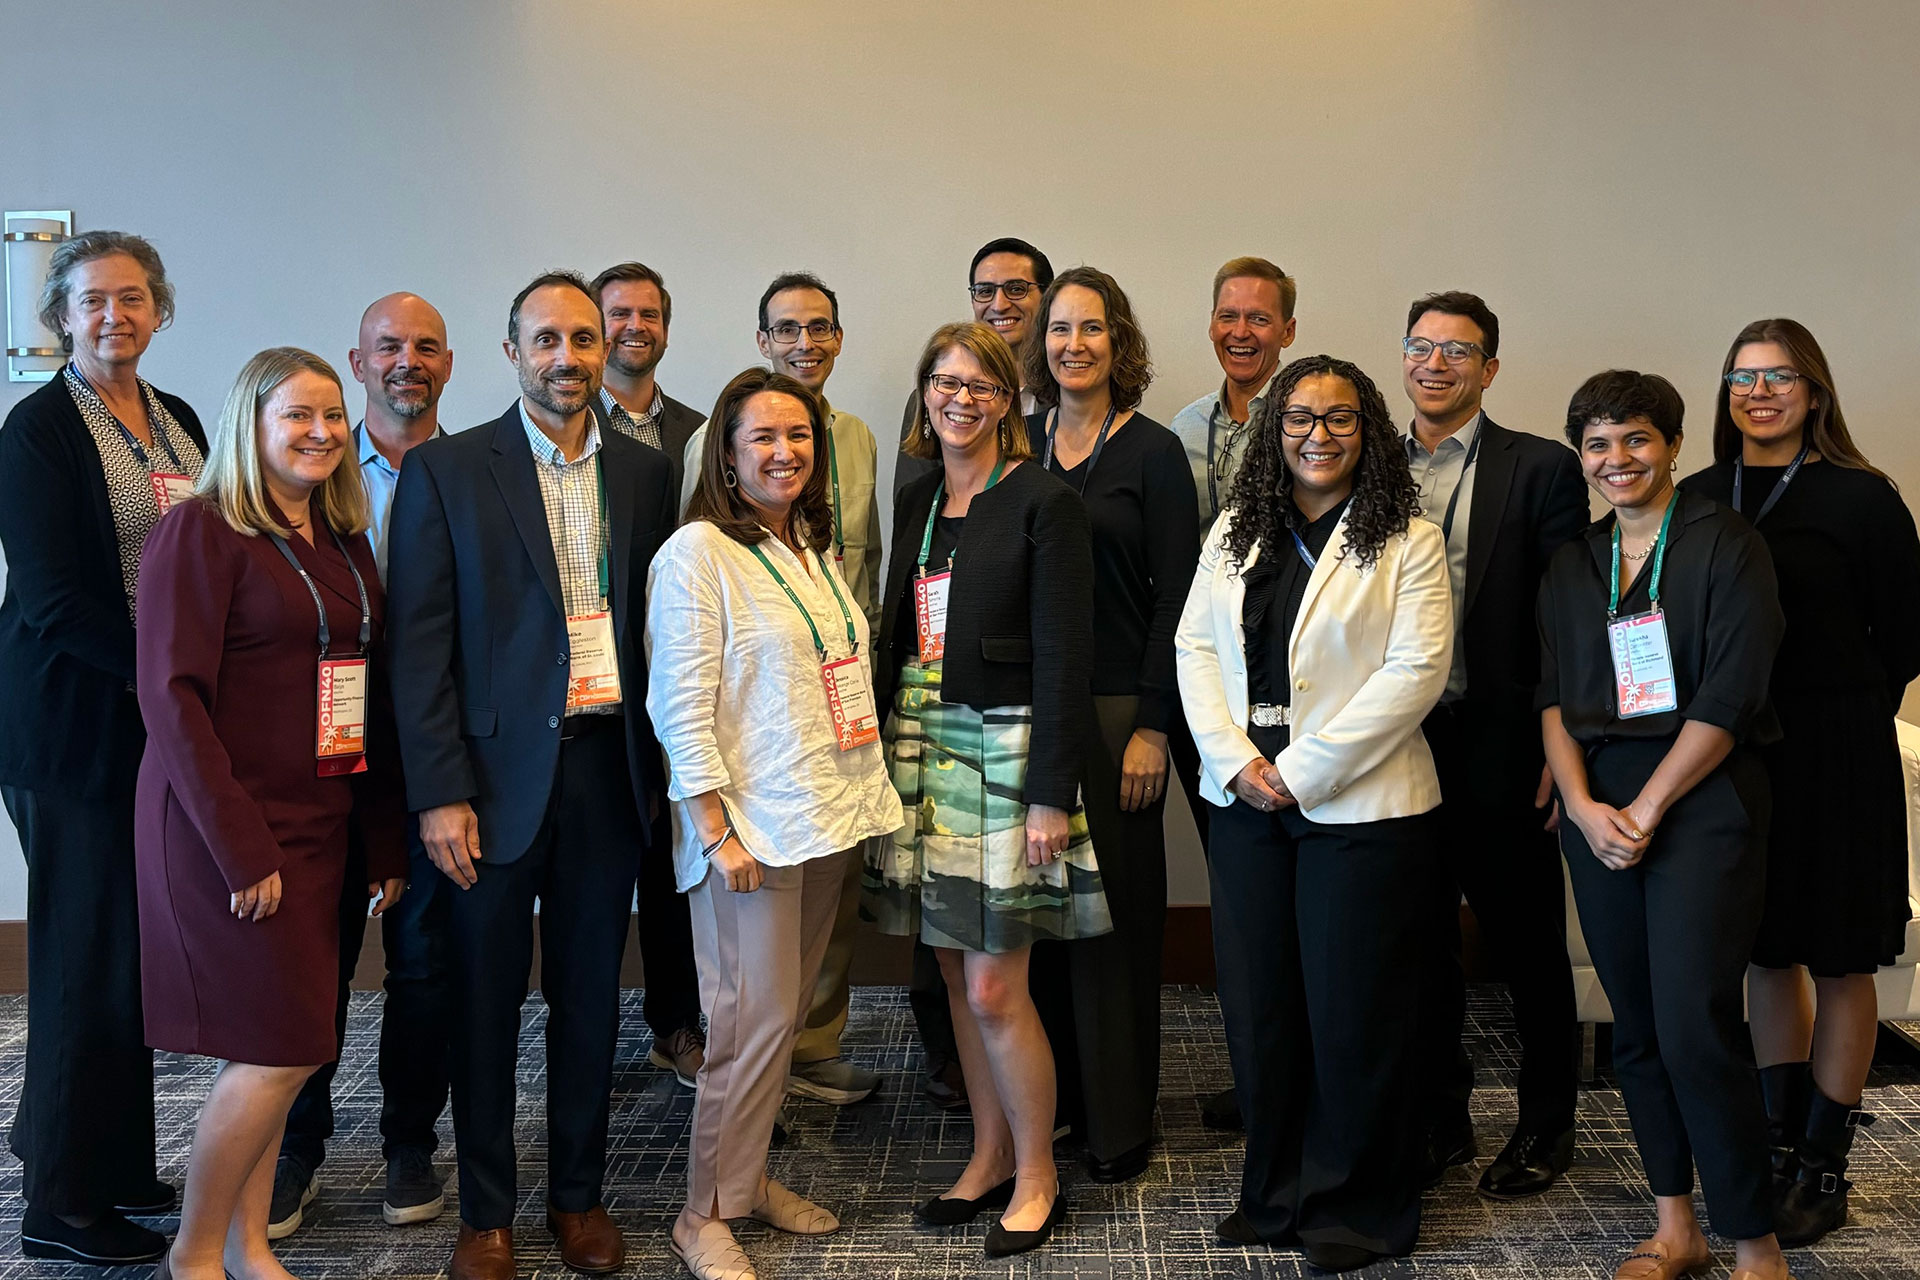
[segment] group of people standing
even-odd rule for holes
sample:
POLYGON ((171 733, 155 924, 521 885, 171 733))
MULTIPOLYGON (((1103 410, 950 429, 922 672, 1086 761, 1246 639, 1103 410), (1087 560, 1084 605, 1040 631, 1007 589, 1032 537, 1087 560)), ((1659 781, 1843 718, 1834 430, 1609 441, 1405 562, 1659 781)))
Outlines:
POLYGON ((1158 1087, 1167 792, 1184 789, 1208 850, 1219 988, 1235 1083, 1205 1114, 1249 1135, 1238 1207, 1216 1230, 1230 1244, 1300 1248, 1317 1271, 1348 1271, 1415 1248, 1422 1190, 1475 1157, 1457 907, 1464 893, 1513 996, 1522 1054, 1519 1125, 1478 1181, 1495 1201, 1545 1192, 1574 1157, 1575 1045, 1560 853, 1616 1020, 1615 1061, 1660 1218, 1617 1275, 1666 1280, 1711 1262, 1691 1201, 1693 1170, 1752 1280, 1786 1277, 1783 1253, 1845 1221, 1847 1160, 1874 1038, 1873 968, 1893 960, 1907 916, 1894 709, 1920 665, 1920 539, 1895 490, 1854 448, 1820 347, 1792 320, 1749 325, 1726 356, 1710 466, 1677 487, 1683 405, 1664 378, 1616 369, 1578 389, 1559 444, 1495 425, 1481 407, 1499 369, 1499 321, 1470 293, 1414 302, 1401 341, 1409 430, 1356 363, 1283 354, 1296 338, 1296 282, 1264 258, 1234 258, 1215 275, 1209 331, 1225 380, 1162 427, 1138 410, 1153 373, 1145 337, 1118 282, 1009 238, 984 245, 968 268, 973 317, 932 334, 901 419, 891 538, 883 558, 873 431, 825 395, 844 337, 836 294, 804 272, 773 280, 755 317, 762 355, 702 415, 659 388, 672 299, 649 267, 541 274, 511 302, 504 346, 521 394, 496 422, 447 435, 437 413, 454 358, 440 313, 412 293, 371 304, 348 362, 367 397, 357 425, 327 361, 282 347, 249 360, 212 429, 137 373, 174 300, 158 255, 139 236, 92 231, 56 251, 41 308, 72 360, 0 427, 0 688, 0 791, 29 861, 29 1053, 12 1146, 25 1165, 24 1253, 100 1264, 152 1260, 181 1280, 280 1280, 269 1242, 299 1228, 332 1132, 330 1083, 368 912, 381 917, 387 974, 380 1047, 387 1222, 424 1222, 444 1211, 434 1126, 451 1098, 460 1188, 456 1280, 514 1276, 516 1064, 536 941, 547 1014, 548 1228, 577 1272, 621 1269, 626 1242, 603 1204, 620 967, 636 887, 653 1062, 698 1091, 673 1251, 701 1280, 751 1280, 732 1220, 821 1235, 840 1220, 767 1174, 789 1093, 847 1105, 880 1082, 840 1053, 857 916, 917 939, 912 996, 934 1102, 971 1110, 974 1151, 956 1180, 913 1210, 932 1229, 995 1215, 984 1248, 999 1257, 1043 1246, 1066 1214, 1055 1143, 1065 1128, 1093 1181, 1128 1181, 1150 1165, 1158 1087), (198 1125, 174 1242, 131 1219, 170 1213, 176 1192, 156 1177, 151 1047, 223 1059, 198 1125))

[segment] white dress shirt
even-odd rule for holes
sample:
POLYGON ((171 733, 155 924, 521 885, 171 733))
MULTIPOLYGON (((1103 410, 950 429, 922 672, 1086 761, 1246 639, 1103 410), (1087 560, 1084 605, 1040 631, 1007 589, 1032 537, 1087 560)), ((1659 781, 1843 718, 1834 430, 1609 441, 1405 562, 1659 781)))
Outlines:
MULTIPOLYGON (((902 806, 889 778, 879 741, 842 752, 838 746, 812 632, 791 598, 749 549, 704 520, 679 528, 659 550, 650 568, 646 636, 651 676, 646 705, 669 764, 669 799, 679 805, 691 796, 718 790, 742 844, 764 866, 789 866, 851 848, 865 839, 894 832, 903 824, 902 806)), ((830 557, 808 553, 807 566, 780 540, 769 537, 758 546, 806 608, 832 662, 848 656, 847 620, 822 574, 834 574, 847 603, 863 674, 871 687, 870 630, 830 557)), ((688 892, 706 878, 708 867, 694 823, 676 821, 675 867, 678 889, 688 892)))

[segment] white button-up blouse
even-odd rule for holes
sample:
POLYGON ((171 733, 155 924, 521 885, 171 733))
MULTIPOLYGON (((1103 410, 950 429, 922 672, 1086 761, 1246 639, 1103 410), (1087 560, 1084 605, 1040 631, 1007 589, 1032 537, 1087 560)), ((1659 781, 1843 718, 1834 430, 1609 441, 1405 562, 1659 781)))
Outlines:
MULTIPOLYGON (((677 530, 659 550, 650 569, 646 635, 650 670, 646 706, 669 763, 669 798, 676 803, 717 789, 744 845, 764 866, 789 866, 846 849, 901 827, 902 809, 877 742, 842 752, 838 745, 813 637, 798 608, 752 551, 706 521, 692 521, 677 530)), ((848 656, 847 620, 822 574, 836 574, 831 558, 807 553, 807 568, 779 539, 770 537, 758 546, 805 606, 832 662, 848 656)), ((699 885, 709 870, 694 826, 680 814, 675 824, 675 880, 683 893, 699 885)), ((852 619, 862 671, 871 686, 869 626, 843 579, 837 579, 852 619)))

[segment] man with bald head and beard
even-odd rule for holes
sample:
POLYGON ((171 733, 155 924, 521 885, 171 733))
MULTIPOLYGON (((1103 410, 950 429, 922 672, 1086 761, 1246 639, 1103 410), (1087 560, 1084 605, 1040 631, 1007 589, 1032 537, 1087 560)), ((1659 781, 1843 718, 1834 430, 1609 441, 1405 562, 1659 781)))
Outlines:
MULTIPOLYGON (((381 919, 386 971, 379 1063, 382 1092, 381 1128, 387 1171, 382 1216, 392 1226, 428 1220, 443 1212, 445 1191, 432 1159, 438 1139, 434 1128, 448 1098, 446 917, 450 888, 429 862, 415 832, 410 839, 410 891, 381 919)), ((442 434, 437 408, 454 363, 444 321, 438 310, 417 295, 402 292, 372 302, 361 318, 357 343, 348 353, 349 368, 366 390, 365 415, 352 434, 369 501, 372 545, 384 581, 390 562, 389 514, 403 459, 415 446, 442 434)), ((276 1169, 269 1225, 269 1238, 283 1238, 297 1229, 319 1188, 317 1172, 334 1129, 331 1087, 337 1064, 327 1064, 311 1075, 290 1111, 276 1169)), ((349 869, 340 905, 339 1042, 344 1047, 348 987, 361 952, 369 907, 362 871, 349 869)), ((350 834, 349 859, 364 857, 358 840, 350 834)))

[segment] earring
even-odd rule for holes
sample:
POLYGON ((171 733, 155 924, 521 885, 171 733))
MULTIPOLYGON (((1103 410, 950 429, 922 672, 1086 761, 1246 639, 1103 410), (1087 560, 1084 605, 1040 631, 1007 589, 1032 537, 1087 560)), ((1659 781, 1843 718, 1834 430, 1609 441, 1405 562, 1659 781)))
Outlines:
POLYGON ((930 419, 923 419, 921 430, 922 438, 931 438, 933 433, 931 426, 930 419))
POLYGON ((738 484, 738 478, 736 470, 729 465, 724 472, 724 482, 727 488, 736 488, 738 484))

